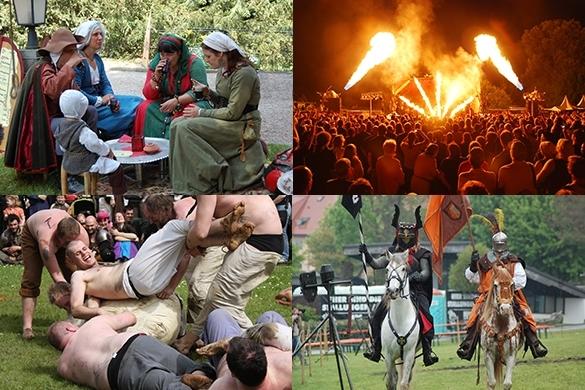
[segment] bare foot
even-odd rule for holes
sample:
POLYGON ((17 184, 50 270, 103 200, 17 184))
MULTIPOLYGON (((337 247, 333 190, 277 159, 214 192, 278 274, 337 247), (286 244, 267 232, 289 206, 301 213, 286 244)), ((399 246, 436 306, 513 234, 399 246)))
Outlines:
POLYGON ((212 383, 211 379, 203 375, 191 373, 192 374, 184 374, 181 378, 181 382, 186 385, 193 389, 208 389, 212 383))
POLYGON ((22 335, 23 339, 28 340, 30 340, 34 338, 35 336, 31 328, 25 328, 22 335))
POLYGON ((252 222, 243 222, 242 217, 245 211, 245 205, 241 202, 240 202, 233 207, 233 212, 227 215, 221 222, 221 224, 228 238, 226 245, 230 251, 233 251, 252 234, 255 226, 252 222))
POLYGON ((183 337, 179 338, 173 343, 173 347, 183 354, 188 354, 195 343, 198 341, 199 337, 195 333, 191 332, 187 332, 183 337))
POLYGON ((215 355, 221 352, 226 352, 228 348, 228 344, 229 342, 226 338, 225 340, 221 340, 213 343, 211 343, 201 348, 198 348, 196 351, 199 355, 204 356, 210 357, 215 355))

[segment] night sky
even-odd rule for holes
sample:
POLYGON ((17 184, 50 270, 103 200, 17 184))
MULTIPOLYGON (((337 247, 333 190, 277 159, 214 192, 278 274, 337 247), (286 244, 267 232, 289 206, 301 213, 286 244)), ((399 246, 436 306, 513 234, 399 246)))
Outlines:
MULTIPOLYGON (((396 32, 392 28, 396 18, 396 7, 399 0, 294 0, 294 99, 305 98, 312 100, 316 99, 315 91, 324 91, 330 84, 337 92, 342 92, 343 87, 369 48, 369 39, 378 31, 396 32)), ((509 58, 517 74, 521 73, 523 57, 519 45, 523 32, 545 20, 556 19, 576 19, 585 27, 585 2, 581 0, 437 0, 403 0, 409 3, 430 4, 427 20, 424 24, 427 31, 423 36, 423 47, 427 41, 429 49, 435 52, 452 53, 460 46, 470 53, 475 53, 473 38, 480 33, 487 33, 495 36, 504 55, 509 58)), ((381 88, 374 69, 348 92, 356 94, 381 88)), ((427 69, 414 69, 413 74, 425 74, 427 69)))

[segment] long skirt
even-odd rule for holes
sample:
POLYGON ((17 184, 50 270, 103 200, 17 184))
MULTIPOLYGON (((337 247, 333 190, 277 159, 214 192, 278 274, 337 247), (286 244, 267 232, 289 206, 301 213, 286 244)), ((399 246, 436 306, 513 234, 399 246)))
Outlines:
POLYGON ((143 100, 140 96, 118 95, 116 97, 120 104, 120 110, 117 112, 112 112, 110 106, 102 106, 97 109, 98 115, 98 121, 97 126, 104 137, 109 139, 118 138, 124 134, 128 134, 131 132, 136 113, 136 109, 143 100))
POLYGON ((170 152, 170 166, 171 182, 174 192, 180 194, 198 194, 221 193, 228 191, 238 191, 257 183, 261 178, 265 159, 265 155, 259 139, 260 129, 260 118, 258 114, 246 114, 243 120, 233 121, 228 121, 206 117, 186 118, 180 118, 172 122, 171 127, 170 152), (242 138, 242 132, 248 118, 253 119, 257 140, 246 142, 243 155, 241 152, 242 138))

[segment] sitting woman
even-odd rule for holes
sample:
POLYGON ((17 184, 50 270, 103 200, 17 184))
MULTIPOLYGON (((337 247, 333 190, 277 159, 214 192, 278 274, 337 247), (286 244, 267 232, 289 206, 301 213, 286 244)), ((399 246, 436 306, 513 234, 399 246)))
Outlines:
POLYGON ((100 132, 101 137, 107 139, 119 138, 122 134, 130 132, 133 125, 136 109, 143 99, 137 96, 115 95, 105 71, 104 63, 97 52, 101 49, 105 40, 106 30, 99 21, 86 21, 79 26, 75 32, 76 34, 84 37, 84 43, 77 45, 85 59, 75 70, 76 74, 75 82, 86 97, 91 105, 97 107, 98 119, 97 126, 100 132))
POLYGON ((131 225, 126 223, 125 220, 124 214, 116 211, 114 224, 110 232, 112 235, 115 242, 114 245, 114 251, 117 260, 125 261, 134 258, 138 250, 137 243, 139 240, 135 230, 131 225))
POLYGON ((226 191, 237 191, 254 184, 260 180, 265 156, 259 137, 261 120, 258 106, 260 99, 260 84, 258 75, 240 47, 228 36, 220 32, 213 32, 204 39, 202 46, 205 61, 213 68, 218 70, 216 78, 216 91, 214 92, 202 85, 194 83, 194 90, 200 90, 201 95, 213 103, 214 109, 201 109, 195 106, 190 106, 184 110, 183 117, 174 121, 171 126, 170 157, 170 169, 173 192, 182 194, 222 193, 226 191))
MULTIPOLYGON (((207 77, 203 61, 195 55, 190 53, 185 40, 177 35, 165 34, 158 41, 158 52, 150 63, 143 89, 143 93, 147 100, 141 103, 136 113, 136 118, 134 126, 134 135, 142 135, 148 137, 169 138, 169 127, 172 119, 181 115, 184 107, 196 100, 195 94, 192 90, 192 80, 207 86, 207 77)), ((196 104, 206 109, 211 106, 205 101, 201 101, 196 104)))

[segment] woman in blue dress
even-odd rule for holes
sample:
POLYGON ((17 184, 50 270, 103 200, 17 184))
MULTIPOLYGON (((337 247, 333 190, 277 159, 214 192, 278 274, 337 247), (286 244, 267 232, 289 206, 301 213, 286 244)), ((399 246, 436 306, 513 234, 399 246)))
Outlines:
POLYGON ((102 48, 105 39, 106 31, 100 21, 89 21, 83 23, 76 29, 75 34, 85 37, 84 43, 77 45, 85 59, 76 69, 76 76, 75 81, 81 91, 88 99, 90 105, 94 105, 97 109, 98 115, 98 122, 97 126, 100 131, 100 136, 106 139, 119 138, 122 134, 131 132, 135 116, 136 107, 144 100, 138 96, 115 95, 105 71, 104 63, 97 52, 102 48))

